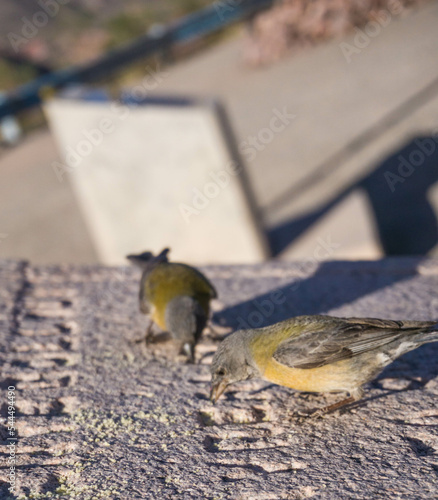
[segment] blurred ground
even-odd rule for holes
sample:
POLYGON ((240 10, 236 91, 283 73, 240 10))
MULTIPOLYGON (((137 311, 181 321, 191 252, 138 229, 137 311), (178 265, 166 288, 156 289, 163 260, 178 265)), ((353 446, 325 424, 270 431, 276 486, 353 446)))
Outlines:
MULTIPOLYGON (((241 62, 241 36, 214 47, 188 60, 170 67, 156 92, 162 94, 217 96, 225 103, 234 125, 238 144, 249 143, 255 136, 259 150, 247 167, 274 252, 283 258, 306 258, 315 252, 320 238, 333 241, 330 258, 376 258, 384 254, 405 253, 436 253, 437 233, 438 191, 436 182, 437 152, 423 153, 423 161, 402 171, 408 175, 400 177, 399 163, 422 151, 425 141, 438 130, 438 68, 436 64, 438 4, 436 0, 398 20, 392 20, 375 35, 358 38, 357 32, 343 41, 333 41, 257 70, 245 68, 241 62), (263 130, 269 127, 276 110, 297 115, 286 128, 267 141, 263 130), (401 181, 391 187, 386 172, 397 174, 401 181), (423 244, 412 244, 423 236, 428 236, 423 244), (395 250, 390 246, 395 237, 397 244, 395 250)), ((0 159, 3 180, 0 190, 0 256, 30 258, 35 262, 95 262, 96 258, 68 181, 59 184, 51 166, 58 154, 47 131, 30 137, 20 148, 3 153, 0 159)))
POLYGON ((68 181, 60 183, 50 165, 58 158, 56 147, 51 135, 46 130, 29 136, 21 146, 4 152, 0 159, 0 168, 2 175, 2 182, 0 186, 0 221, 0 233, 4 234, 0 242, 0 251, 3 256, 19 256, 27 258, 35 258, 42 262, 95 262, 97 258, 94 251, 81 214, 68 181))

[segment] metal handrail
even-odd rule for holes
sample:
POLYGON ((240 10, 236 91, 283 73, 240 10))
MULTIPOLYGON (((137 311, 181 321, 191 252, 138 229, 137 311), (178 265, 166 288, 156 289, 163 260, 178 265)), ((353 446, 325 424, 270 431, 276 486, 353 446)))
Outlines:
POLYGON ((194 40, 215 32, 227 26, 251 17, 258 12, 271 6, 275 0, 217 0, 214 4, 193 14, 184 17, 178 21, 158 29, 152 29, 145 35, 132 42, 112 51, 95 61, 89 63, 60 70, 44 75, 8 93, 5 99, 0 105, 0 119, 40 104, 45 89, 58 90, 68 85, 73 84, 91 82, 110 75, 119 69, 139 59, 167 49, 177 44, 194 40))

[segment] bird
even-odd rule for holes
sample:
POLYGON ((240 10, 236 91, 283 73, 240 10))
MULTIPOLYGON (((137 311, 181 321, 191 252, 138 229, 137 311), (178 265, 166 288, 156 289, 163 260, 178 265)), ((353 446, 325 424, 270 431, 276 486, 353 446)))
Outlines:
POLYGON ((254 378, 259 378, 300 391, 320 393, 347 393, 347 398, 315 411, 315 415, 330 413, 345 405, 360 400, 364 393, 363 385, 375 378, 385 367, 404 354, 426 343, 438 341, 438 321, 399 321, 371 318, 341 318, 324 315, 294 317, 262 328, 235 331, 222 341, 213 357, 211 368, 212 381, 210 398, 214 405, 228 386, 237 382, 254 378))
POLYGON ((138 254, 127 255, 128 260, 142 269, 139 295, 140 311, 145 314, 149 314, 152 321, 149 326, 145 340, 149 339, 153 323, 157 324, 162 330, 168 332, 175 341, 180 344, 181 351, 187 355, 189 361, 194 362, 195 357, 195 347, 208 320, 209 314, 210 300, 217 297, 217 293, 214 287, 200 271, 186 264, 169 262, 168 258, 169 248, 164 248, 156 257, 149 251, 138 254))

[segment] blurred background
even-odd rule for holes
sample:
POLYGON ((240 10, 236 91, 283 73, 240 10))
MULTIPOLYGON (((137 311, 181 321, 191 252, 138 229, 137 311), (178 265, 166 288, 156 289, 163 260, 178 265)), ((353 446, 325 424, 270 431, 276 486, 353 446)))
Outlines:
POLYGON ((26 258, 36 263, 123 263, 125 253, 173 247, 172 257, 194 263, 257 262, 273 258, 319 261, 329 259, 374 259, 395 255, 438 255, 438 1, 392 0, 219 0, 212 2, 205 0, 1 0, 0 11, 0 258, 26 258))

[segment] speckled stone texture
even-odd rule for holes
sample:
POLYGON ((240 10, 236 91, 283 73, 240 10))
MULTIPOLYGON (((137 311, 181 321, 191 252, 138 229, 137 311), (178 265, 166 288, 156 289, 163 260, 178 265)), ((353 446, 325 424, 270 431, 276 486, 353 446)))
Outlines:
MULTIPOLYGON (((206 332, 197 352, 198 365, 186 365, 181 357, 176 359, 170 343, 147 346, 133 341, 143 335, 149 320, 139 313, 137 298, 139 272, 136 268, 76 267, 37 267, 23 262, 1 261, 0 266, 0 354, 2 366, 1 438, 6 444, 7 386, 15 385, 18 430, 17 495, 10 498, 140 499, 345 499, 384 498, 429 499, 438 497, 438 362, 438 344, 428 344, 394 362, 370 385, 360 405, 319 419, 302 418, 299 414, 338 400, 338 395, 323 396, 298 393, 260 381, 244 382, 230 389, 214 408, 209 401, 209 362, 227 326, 268 324, 294 315, 319 313, 424 320, 438 318, 438 260, 393 259, 374 262, 273 263, 257 266, 212 266, 203 269, 218 289, 219 299, 213 303, 216 332, 206 332)), ((7 498, 7 448, 3 446, 0 473, 0 498, 7 498)))

